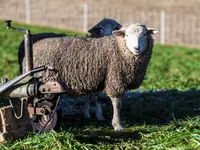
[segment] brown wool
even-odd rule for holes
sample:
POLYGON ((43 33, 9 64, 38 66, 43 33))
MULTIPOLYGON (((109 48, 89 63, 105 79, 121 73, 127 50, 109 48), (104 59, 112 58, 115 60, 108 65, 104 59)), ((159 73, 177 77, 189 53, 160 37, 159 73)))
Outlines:
MULTIPOLYGON (((131 89, 135 89, 139 87, 144 79, 145 74, 152 54, 153 42, 152 38, 149 34, 147 49, 144 54, 136 56, 127 49, 123 38, 117 38, 113 36, 109 37, 95 38, 67 37, 47 38, 39 41, 33 45, 34 67, 45 65, 51 66, 55 68, 58 72, 60 79, 64 81, 69 85, 70 91, 69 95, 77 96, 81 95, 85 95, 93 92, 100 91, 105 91, 109 96, 113 97, 117 97, 123 94, 126 90, 131 89)), ((50 76, 45 72, 41 75, 46 76, 50 76)), ((20 65, 22 65, 22 61, 24 60, 20 61, 20 65)), ((51 74, 55 76, 55 73, 51 74)))

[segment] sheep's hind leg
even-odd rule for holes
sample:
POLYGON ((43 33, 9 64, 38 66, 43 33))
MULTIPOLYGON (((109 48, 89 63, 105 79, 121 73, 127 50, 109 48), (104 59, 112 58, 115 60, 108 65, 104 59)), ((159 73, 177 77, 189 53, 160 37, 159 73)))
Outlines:
POLYGON ((113 108, 113 115, 112 124, 114 128, 115 131, 123 130, 123 128, 121 124, 120 115, 121 104, 122 102, 120 97, 110 97, 112 102, 113 108))
POLYGON ((86 102, 85 102, 83 110, 85 120, 86 119, 90 119, 91 118, 90 113, 90 106, 91 100, 91 96, 88 96, 86 102))
POLYGON ((90 94, 92 95, 88 96, 86 103, 85 102, 83 110, 84 114, 84 118, 86 119, 90 119, 91 118, 90 113, 90 104, 92 100, 95 101, 95 105, 96 109, 95 107, 95 112, 97 120, 101 121, 105 120, 103 115, 102 112, 101 104, 98 99, 98 95, 94 94, 90 94))
POLYGON ((102 112, 101 101, 100 103, 98 95, 93 95, 92 97, 95 101, 95 106, 96 108, 95 109, 96 117, 98 121, 102 121, 105 120, 103 115, 102 112))

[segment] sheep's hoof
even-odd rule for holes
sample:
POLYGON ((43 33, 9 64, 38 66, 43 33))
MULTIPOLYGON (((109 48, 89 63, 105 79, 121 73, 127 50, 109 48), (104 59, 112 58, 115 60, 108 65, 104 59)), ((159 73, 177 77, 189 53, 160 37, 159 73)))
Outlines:
POLYGON ((84 114, 84 119, 91 119, 91 118, 90 114, 86 114, 88 115, 84 114))
POLYGON ((97 119, 99 121, 105 121, 105 118, 102 116, 98 116, 97 119))
POLYGON ((122 131, 123 129, 123 127, 119 124, 121 123, 117 123, 113 121, 112 124, 114 128, 115 131, 122 131))
POLYGON ((114 130, 117 131, 123 131, 123 127, 119 126, 121 127, 114 127, 114 130))

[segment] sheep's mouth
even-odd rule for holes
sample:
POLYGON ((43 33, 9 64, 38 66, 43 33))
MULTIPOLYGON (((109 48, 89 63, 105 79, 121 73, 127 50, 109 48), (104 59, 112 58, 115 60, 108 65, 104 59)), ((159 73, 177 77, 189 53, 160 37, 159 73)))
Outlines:
POLYGON ((141 51, 137 49, 133 49, 132 51, 134 55, 139 55, 143 53, 141 51))

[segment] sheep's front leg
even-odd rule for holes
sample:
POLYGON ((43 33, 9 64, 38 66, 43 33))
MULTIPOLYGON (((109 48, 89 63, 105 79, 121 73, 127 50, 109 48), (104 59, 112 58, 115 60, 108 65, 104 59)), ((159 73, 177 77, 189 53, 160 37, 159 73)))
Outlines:
POLYGON ((123 130, 123 128, 121 124, 120 116, 120 112, 121 104, 122 102, 120 97, 110 97, 112 102, 113 108, 113 115, 112 124, 114 128, 115 131, 119 130, 123 130))

